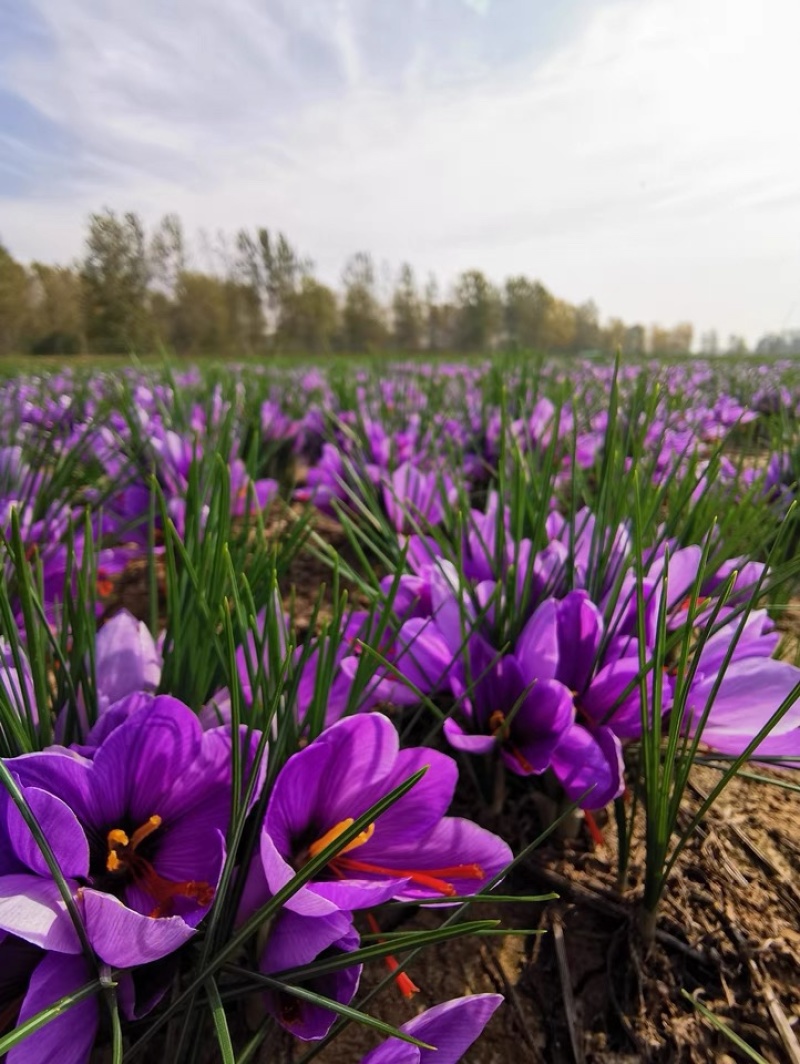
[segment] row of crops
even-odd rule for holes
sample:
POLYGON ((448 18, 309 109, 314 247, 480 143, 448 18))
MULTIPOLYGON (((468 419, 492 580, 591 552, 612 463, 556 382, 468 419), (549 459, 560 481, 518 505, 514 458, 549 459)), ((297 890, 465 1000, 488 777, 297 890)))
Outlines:
POLYGON ((0 784, 0 1058, 20 1062, 271 1060, 291 1034, 295 1060, 310 1061, 355 1023, 372 1030, 368 1064, 459 1061, 503 1003, 497 993, 471 993, 445 1002, 413 981, 420 950, 516 930, 476 916, 482 904, 534 903, 524 872, 532 850, 570 824, 603 846, 603 823, 614 821, 616 891, 634 913, 645 956, 657 943, 660 908, 698 827, 731 780, 744 772, 769 787, 794 787, 792 767, 800 756, 800 667, 791 625, 800 570, 796 493, 800 462, 800 377, 793 363, 497 361, 333 365, 329 367, 140 367, 13 376, 0 383, 0 784), (531 794, 547 812, 536 840, 524 844, 506 827, 521 796, 531 794), (383 983, 407 1002, 405 1023, 380 1020, 369 1006, 383 983), (701 804, 687 816, 685 799, 698 765, 713 773, 701 804), (643 867, 631 878, 632 839, 643 837, 643 867), (419 909, 437 915, 436 926, 413 924, 419 909))

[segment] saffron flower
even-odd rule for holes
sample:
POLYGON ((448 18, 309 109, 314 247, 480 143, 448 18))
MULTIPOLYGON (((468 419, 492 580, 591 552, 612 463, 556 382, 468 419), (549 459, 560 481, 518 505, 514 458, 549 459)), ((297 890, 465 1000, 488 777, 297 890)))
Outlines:
MULTIPOLYGON (((736 640, 741 621, 730 621, 709 638, 702 649, 686 702, 687 724, 690 731, 697 729, 709 703, 710 707, 702 732, 702 742, 714 749, 735 756, 741 754, 784 702, 800 686, 800 668, 769 656, 777 647, 780 635, 773 631, 766 610, 752 612, 736 640), (718 676, 733 643, 733 650, 721 680, 718 676)), ((796 700, 757 748, 752 756, 800 756, 800 700, 796 700)))
POLYGON ((510 849, 502 840, 467 820, 444 815, 452 799, 457 777, 456 763, 447 756, 425 748, 399 749, 398 736, 390 720, 379 714, 358 714, 337 722, 303 750, 292 756, 278 775, 267 808, 260 846, 261 865, 268 890, 273 894, 289 882, 302 867, 350 827, 359 816, 421 768, 428 768, 424 777, 331 860, 324 870, 287 899, 286 907, 307 917, 370 907, 392 898, 444 897, 476 893, 511 861, 510 849))
POLYGON ((457 501, 458 493, 453 481, 446 473, 424 472, 410 462, 404 462, 385 478, 382 488, 384 506, 390 521, 398 533, 413 531, 414 527, 419 524, 424 526, 440 524, 445 515, 444 501, 451 506, 457 501))
POLYGON ((537 610, 521 634, 513 654, 499 655, 480 635, 473 633, 469 638, 470 672, 473 686, 468 698, 463 699, 466 721, 463 728, 451 717, 445 722, 444 733, 454 747, 474 753, 485 753, 497 746, 505 764, 513 773, 524 776, 544 772, 550 765, 554 753, 575 717, 571 692, 555 678, 558 651, 554 604, 551 600, 537 610))
MULTIPOLYGON (((284 909, 270 929, 269 936, 258 960, 259 970, 268 975, 352 951, 359 947, 359 938, 348 912, 335 912, 323 917, 305 917, 284 909)), ((266 1008, 283 1027, 302 1040, 320 1039, 326 1035, 336 1018, 334 1011, 303 1000, 289 992, 267 989, 263 995, 266 1008)), ((303 987, 331 1000, 348 1005, 357 991, 361 973, 361 965, 354 966, 303 980, 303 987)))
MULTIPOLYGON (((21 1025, 65 996, 77 991, 95 976, 84 956, 45 951, 0 930, 0 1037, 12 1027, 21 1025)), ((61 1064, 87 1064, 99 1027, 100 1003, 97 995, 93 995, 52 1019, 9 1051, 3 1060, 8 1064, 51 1064, 55 1059, 61 1064)))
POLYGON ((478 994, 445 1002, 424 1012, 399 1028, 403 1032, 437 1048, 431 1050, 411 1045, 396 1038, 391 1038, 362 1058, 361 1064, 456 1064, 480 1035, 496 1010, 503 1001, 502 995, 493 994, 478 994))
MULTIPOLYGON (((51 846, 78 907, 90 945, 102 962, 127 969, 166 956, 188 940, 212 903, 223 864, 230 803, 230 738, 219 728, 205 734, 192 711, 172 697, 160 697, 134 712, 107 736, 90 760, 71 752, 54 749, 6 761, 51 846)), ((9 796, 3 791, 0 848, 0 929, 43 949, 68 954, 80 954, 81 945, 61 895, 31 833, 9 796)))

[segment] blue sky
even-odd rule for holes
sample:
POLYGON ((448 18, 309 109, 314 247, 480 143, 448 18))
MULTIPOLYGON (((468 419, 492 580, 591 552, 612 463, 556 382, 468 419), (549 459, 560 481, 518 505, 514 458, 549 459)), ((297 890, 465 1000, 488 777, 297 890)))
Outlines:
POLYGON ((320 276, 335 284, 348 254, 363 247, 393 267, 408 259, 423 276, 432 269, 446 286, 462 268, 482 267, 498 282, 510 273, 529 273, 572 302, 594 297, 604 314, 663 324, 689 318, 699 331, 712 327, 756 339, 765 330, 800 325, 800 154, 796 133, 800 5, 793 0, 499 0, 173 0, 136 0, 5 0, 0 7, 0 237, 20 260, 68 261, 80 254, 86 214, 103 206, 138 210, 151 224, 168 211, 179 212, 189 233, 261 225, 284 230, 316 263, 320 276))

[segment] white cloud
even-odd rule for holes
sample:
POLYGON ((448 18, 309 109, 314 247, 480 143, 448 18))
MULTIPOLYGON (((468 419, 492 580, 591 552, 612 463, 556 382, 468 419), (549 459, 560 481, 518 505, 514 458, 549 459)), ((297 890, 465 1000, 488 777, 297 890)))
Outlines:
POLYGON ((104 203, 141 210, 150 219, 174 208, 192 229, 264 224, 284 229, 334 281, 348 252, 364 247, 397 265, 403 258, 450 279, 461 269, 480 265, 498 280, 512 272, 529 272, 569 299, 595 298, 604 312, 642 321, 692 319, 700 330, 714 326, 751 337, 780 324, 800 293, 800 198, 796 194, 800 147, 795 136, 800 8, 793 0, 656 0, 612 3, 599 8, 573 40, 533 70, 520 65, 448 86, 433 77, 437 57, 419 51, 413 77, 394 92, 366 76, 358 0, 320 1, 303 32, 316 33, 342 74, 343 87, 316 95, 291 59, 286 24, 271 18, 257 0, 239 0, 224 7, 188 0, 166 7, 144 0, 112 23, 105 0, 52 8, 58 54, 48 67, 21 66, 14 72, 17 89, 55 120, 70 125, 99 161, 97 176, 62 199, 6 206, 3 236, 18 256, 69 257, 77 251, 83 213, 104 203))

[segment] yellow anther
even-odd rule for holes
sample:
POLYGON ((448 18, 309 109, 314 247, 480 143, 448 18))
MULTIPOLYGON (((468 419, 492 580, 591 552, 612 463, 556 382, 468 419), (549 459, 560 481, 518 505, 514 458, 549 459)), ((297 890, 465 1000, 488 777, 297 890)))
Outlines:
POLYGON ((149 818, 145 823, 135 830, 131 840, 131 845, 134 850, 142 841, 158 829, 162 823, 162 817, 155 815, 149 818))
MULTIPOLYGON (((345 818, 309 846, 308 852, 310 858, 316 857, 355 823, 354 818, 345 818)), ((339 851, 341 854, 349 852, 363 845, 372 837, 375 827, 373 822, 339 851)))
POLYGON ((126 867, 126 858, 130 859, 139 844, 159 828, 163 819, 157 815, 153 815, 146 822, 134 831, 133 835, 130 839, 126 832, 119 828, 110 830, 107 835, 108 853, 106 864, 107 871, 116 872, 126 867))

